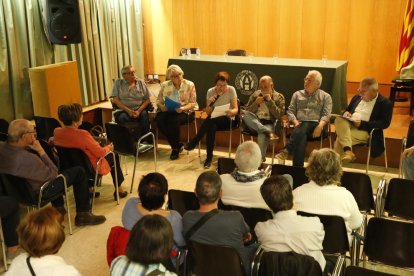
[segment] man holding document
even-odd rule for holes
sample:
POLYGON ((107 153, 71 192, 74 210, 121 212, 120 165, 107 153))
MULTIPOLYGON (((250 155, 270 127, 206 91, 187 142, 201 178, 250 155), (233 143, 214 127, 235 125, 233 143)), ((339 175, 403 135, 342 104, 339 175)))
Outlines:
POLYGON ((373 128, 381 129, 373 133, 372 141, 371 156, 374 157, 381 155, 384 150, 383 139, 383 129, 387 128, 390 124, 392 116, 392 104, 389 100, 378 93, 378 82, 373 78, 366 77, 362 80, 358 92, 359 94, 353 97, 345 112, 340 116, 336 116, 335 125, 337 136, 334 149, 342 156, 342 163, 352 162, 356 159, 355 155, 352 151, 352 146, 361 143, 366 143, 369 138, 369 134, 373 128))
POLYGON ((179 154, 183 149, 183 144, 179 142, 180 132, 180 125, 187 124, 187 117, 190 116, 190 122, 194 121, 194 110, 198 108, 198 105, 196 101, 196 92, 194 83, 183 78, 184 73, 180 67, 176 65, 171 65, 167 68, 166 77, 167 80, 161 84, 161 89, 158 95, 157 102, 158 109, 156 119, 158 129, 167 137, 168 142, 172 149, 170 159, 174 160, 179 158, 179 154))
POLYGON ((201 126, 197 134, 184 148, 187 150, 193 150, 203 137, 206 134, 206 143, 207 157, 204 164, 204 168, 210 168, 212 161, 213 153, 215 142, 215 136, 216 130, 229 130, 230 122, 234 123, 233 117, 238 114, 237 96, 235 88, 232 86, 228 85, 229 75, 227 72, 220 72, 216 74, 215 81, 215 87, 210 88, 207 93, 207 98, 205 112, 207 113, 208 117, 201 126))

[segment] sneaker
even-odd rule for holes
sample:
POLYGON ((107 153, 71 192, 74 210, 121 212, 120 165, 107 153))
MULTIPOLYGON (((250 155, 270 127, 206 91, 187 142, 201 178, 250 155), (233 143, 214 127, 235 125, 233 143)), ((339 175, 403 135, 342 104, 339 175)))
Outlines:
MULTIPOLYGON (((128 192, 126 191, 118 191, 119 197, 120 198, 125 198, 128 194, 128 192)), ((116 195, 116 190, 113 195, 114 195, 114 199, 116 202, 117 198, 116 195)))
POLYGON ((96 225, 104 223, 106 219, 105 216, 101 215, 95 215, 90 212, 78 212, 75 218, 75 225, 77 226, 96 225))
POLYGON ((354 153, 351 151, 345 151, 341 159, 341 160, 343 164, 349 163, 355 161, 356 157, 354 153))
POLYGON ((289 155, 287 150, 285 149, 284 149, 281 151, 277 154, 276 154, 274 158, 278 161, 278 163, 284 162, 288 157, 288 155, 289 155))
POLYGON ((212 161, 212 160, 208 158, 208 159, 205 160, 204 165, 204 169, 209 169, 211 167, 212 161))
POLYGON ((184 149, 188 151, 190 151, 194 150, 195 146, 191 145, 190 143, 186 143, 184 146, 184 149))
POLYGON ((271 132, 272 133, 268 133, 268 135, 267 135, 270 141, 274 141, 279 139, 279 138, 276 134, 271 132))
POLYGON ((179 158, 179 150, 177 149, 173 149, 170 156, 170 160, 175 160, 179 158))

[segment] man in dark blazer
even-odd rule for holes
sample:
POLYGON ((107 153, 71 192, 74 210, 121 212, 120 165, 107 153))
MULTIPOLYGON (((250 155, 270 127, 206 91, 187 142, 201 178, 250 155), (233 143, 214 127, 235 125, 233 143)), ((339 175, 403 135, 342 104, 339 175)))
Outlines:
POLYGON ((373 132, 371 151, 371 156, 376 157, 380 156, 384 150, 383 139, 383 129, 388 128, 391 122, 393 107, 393 103, 378 92, 378 82, 373 78, 367 77, 362 80, 358 90, 359 94, 354 96, 343 115, 335 119, 335 125, 337 136, 335 143, 335 151, 341 154, 343 163, 351 162, 355 160, 355 155, 352 151, 352 146, 358 144, 368 142, 370 131, 375 128, 379 130, 373 132))

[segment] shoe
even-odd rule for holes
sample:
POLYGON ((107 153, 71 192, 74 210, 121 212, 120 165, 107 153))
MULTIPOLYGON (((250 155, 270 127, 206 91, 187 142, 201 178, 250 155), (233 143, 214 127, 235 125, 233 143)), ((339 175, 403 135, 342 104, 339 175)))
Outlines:
POLYGON ((341 159, 341 160, 343 164, 349 163, 355 161, 356 157, 354 153, 351 151, 345 151, 341 159))
POLYGON ((54 207, 63 217, 65 216, 67 212, 64 206, 57 206, 59 207, 54 207))
POLYGON ((179 153, 182 153, 184 148, 184 147, 183 143, 179 143, 179 145, 178 149, 179 153))
POLYGON ((194 150, 195 146, 193 146, 189 143, 187 143, 184 145, 184 149, 188 151, 190 151, 194 150))
POLYGON ((89 197, 92 198, 94 194, 95 198, 99 198, 100 196, 100 192, 94 192, 96 193, 90 192, 89 193, 89 197))
POLYGON ((173 149, 170 156, 170 160, 175 160, 179 158, 179 150, 175 149, 173 149))
POLYGON ((90 212, 78 212, 75 218, 75 225, 77 226, 96 225, 104 223, 106 219, 105 216, 101 215, 95 215, 90 212))
POLYGON ((271 132, 272 133, 268 133, 268 137, 270 141, 274 141, 279 139, 279 138, 276 134, 271 132))
POLYGON ((282 163, 287 159, 289 154, 288 155, 288 151, 285 149, 284 149, 281 151, 277 154, 276 154, 274 158, 278 161, 279 165, 282 161, 282 163))
POLYGON ((212 160, 210 159, 206 159, 204 163, 204 169, 209 169, 211 166, 212 160))
MULTIPOLYGON (((128 194, 128 192, 126 191, 118 191, 119 197, 120 198, 125 198, 128 194)), ((116 202, 117 198, 116 195, 116 190, 113 195, 114 195, 114 199, 116 202)))

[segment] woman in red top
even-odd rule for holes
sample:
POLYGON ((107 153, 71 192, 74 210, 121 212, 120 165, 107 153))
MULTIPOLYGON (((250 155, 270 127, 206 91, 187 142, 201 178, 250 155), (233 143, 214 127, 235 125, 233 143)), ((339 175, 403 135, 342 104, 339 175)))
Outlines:
MULTIPOLYGON (((102 157, 106 155, 109 151, 113 150, 113 145, 111 144, 104 147, 101 147, 88 131, 77 128, 82 124, 83 113, 81 105, 75 102, 74 104, 62 105, 58 107, 58 117, 63 122, 64 127, 54 129, 54 144, 57 146, 69 148, 77 148, 82 150, 87 156, 95 170, 97 161, 102 157)), ((112 155, 107 155, 100 165, 98 172, 101 175, 107 175, 110 171, 115 186, 115 177, 114 164, 112 155)), ((120 186, 124 180, 123 174, 119 164, 119 159, 117 154, 116 157, 118 185, 119 196, 122 198, 127 196, 127 192, 122 190, 120 186)), ((116 200, 116 195, 114 191, 114 197, 116 200)))

